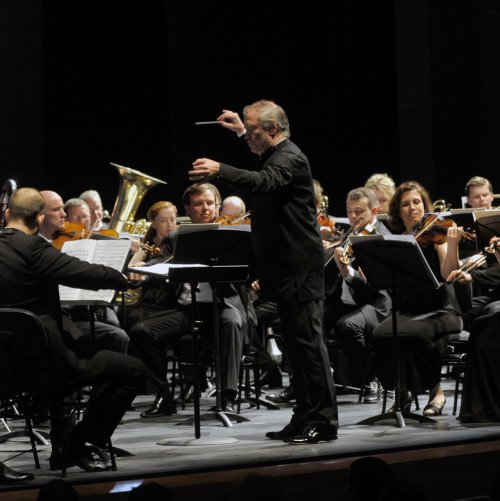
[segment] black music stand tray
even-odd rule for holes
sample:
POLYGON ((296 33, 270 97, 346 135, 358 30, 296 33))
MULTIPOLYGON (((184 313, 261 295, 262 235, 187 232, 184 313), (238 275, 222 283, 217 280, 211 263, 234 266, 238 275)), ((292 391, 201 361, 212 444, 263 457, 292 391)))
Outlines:
POLYGON ((239 423, 250 420, 236 413, 223 411, 221 404, 220 353, 218 324, 217 285, 226 282, 246 282, 248 275, 248 266, 251 252, 250 231, 238 228, 232 230, 222 227, 218 230, 214 230, 207 227, 207 231, 191 231, 184 233, 180 230, 175 243, 174 252, 172 260, 174 264, 201 264, 207 266, 199 268, 186 266, 185 268, 171 268, 169 274, 169 282, 189 282, 191 290, 191 310, 192 314, 191 327, 193 348, 194 382, 194 417, 179 423, 181 425, 189 425, 194 424, 196 440, 201 437, 200 421, 216 419, 220 421, 227 427, 232 427, 231 419, 239 423), (200 414, 200 392, 198 374, 197 346, 196 303, 196 290, 199 282, 209 282, 212 290, 212 318, 215 358, 215 375, 216 379, 215 388, 216 403, 214 412, 200 414))
POLYGON ((395 419, 398 427, 405 427, 405 418, 415 420, 419 422, 436 422, 429 417, 401 410, 400 400, 399 355, 397 319, 398 306, 397 301, 398 292, 402 290, 411 290, 418 289, 430 290, 439 288, 440 284, 430 268, 419 246, 413 236, 393 235, 375 235, 371 236, 353 237, 351 239, 354 254, 366 278, 374 289, 389 289, 392 300, 392 316, 394 371, 394 387, 395 393, 394 410, 365 419, 357 424, 371 424, 390 419, 395 419))
POLYGON ((482 247, 489 245, 490 238, 500 235, 500 214, 483 217, 483 213, 474 213, 476 226, 479 239, 482 247))

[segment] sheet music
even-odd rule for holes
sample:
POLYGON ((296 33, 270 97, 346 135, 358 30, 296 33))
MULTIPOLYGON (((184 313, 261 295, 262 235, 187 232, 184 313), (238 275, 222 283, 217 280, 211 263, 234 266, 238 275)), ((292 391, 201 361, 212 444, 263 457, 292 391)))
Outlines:
POLYGON ((179 269, 186 268, 205 268, 209 266, 202 264, 185 264, 163 263, 153 265, 149 266, 145 266, 129 267, 128 270, 130 272, 155 276, 163 276, 167 278, 169 274, 169 270, 175 268, 179 269))
MULTIPOLYGON (((117 240, 103 240, 82 239, 74 241, 66 241, 60 251, 89 263, 106 265, 113 268, 120 272, 122 272, 131 244, 129 240, 115 239, 117 240)), ((112 290, 102 289, 97 291, 73 288, 59 285, 59 292, 61 301, 74 301, 105 302, 110 303, 113 301, 116 291, 112 290)))

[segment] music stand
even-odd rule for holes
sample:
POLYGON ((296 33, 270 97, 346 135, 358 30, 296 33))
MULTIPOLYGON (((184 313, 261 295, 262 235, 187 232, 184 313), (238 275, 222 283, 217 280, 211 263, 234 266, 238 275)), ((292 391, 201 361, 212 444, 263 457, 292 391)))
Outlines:
POLYGON ((248 276, 248 265, 251 255, 250 228, 230 229, 226 227, 221 227, 215 231, 212 225, 200 225, 198 231, 179 231, 175 242, 172 262, 176 264, 202 264, 208 267, 195 269, 194 273, 188 272, 189 267, 172 269, 169 275, 171 281, 189 282, 191 288, 192 336, 194 375, 193 383, 195 412, 194 417, 179 424, 190 424, 194 422, 196 439, 200 437, 200 420, 209 420, 215 418, 221 421, 224 426, 232 427, 231 419, 237 422, 249 421, 249 419, 232 412, 223 411, 221 403, 220 358, 220 351, 218 325, 217 284, 225 282, 245 282, 248 276), (195 322, 196 315, 196 290, 198 283, 204 281, 209 282, 212 290, 212 320, 214 333, 216 405, 214 411, 201 415, 199 408, 200 395, 198 373, 197 348, 197 330, 195 322))
POLYGON ((474 217, 476 225, 479 240, 482 247, 488 246, 491 238, 500 235, 500 214, 491 215, 487 215, 483 212, 474 212, 474 217))
POLYGON ((405 427, 405 418, 413 419, 419 422, 435 422, 432 418, 401 410, 400 401, 398 328, 397 327, 397 300, 398 292, 402 290, 430 290, 439 288, 440 284, 430 268, 419 246, 412 235, 374 235, 372 236, 352 237, 351 241, 354 254, 370 285, 375 289, 382 289, 389 290, 392 298, 392 324, 393 338, 394 384, 395 395, 394 410, 365 419, 357 424, 370 424, 389 419, 396 419, 398 427, 405 427))

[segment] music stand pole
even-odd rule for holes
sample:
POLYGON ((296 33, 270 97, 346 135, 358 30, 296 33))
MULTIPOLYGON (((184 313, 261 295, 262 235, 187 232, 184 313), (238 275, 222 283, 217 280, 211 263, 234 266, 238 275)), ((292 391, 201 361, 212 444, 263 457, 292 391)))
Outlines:
POLYGON ((371 424, 395 418, 398 427, 406 427, 405 418, 415 420, 419 422, 436 422, 429 417, 402 410, 400 399, 400 367, 398 329, 397 321, 399 282, 398 276, 406 277, 408 282, 407 288, 418 287, 422 289, 429 289, 436 286, 437 281, 429 267, 417 243, 405 240, 394 235, 386 236, 379 235, 375 238, 362 237, 366 241, 352 244, 354 251, 364 273, 374 288, 379 289, 390 289, 392 301, 392 310, 393 370, 395 397, 393 410, 363 420, 357 424, 371 424), (412 269, 408 271, 408 262, 412 263, 412 269))
POLYGON ((197 282, 191 281, 193 282, 189 282, 191 291, 191 323, 192 345, 192 358, 194 371, 193 378, 193 389, 194 417, 195 438, 199 439, 201 435, 200 416, 200 398, 201 394, 200 389, 199 374, 198 351, 198 327, 195 315, 196 311, 196 294, 197 282))

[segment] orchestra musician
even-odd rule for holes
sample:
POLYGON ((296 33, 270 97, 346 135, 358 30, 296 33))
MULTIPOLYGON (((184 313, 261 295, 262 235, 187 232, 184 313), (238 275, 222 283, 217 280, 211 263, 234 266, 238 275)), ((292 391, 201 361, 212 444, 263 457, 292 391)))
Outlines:
MULTIPOLYGON (((325 301, 325 332, 327 336, 337 339, 346 356, 353 385, 359 387, 366 385, 363 391, 364 403, 376 402, 380 396, 379 385, 374 372, 372 350, 372 331, 379 323, 391 314, 391 302, 387 292, 372 289, 359 269, 354 255, 346 264, 344 257, 347 251, 341 247, 337 247, 334 252, 334 259, 338 271, 334 278, 327 282, 327 297, 325 301), (336 279, 340 271, 340 279, 336 279)), ((389 230, 377 220, 378 208, 378 200, 373 191, 365 186, 351 190, 346 199, 347 216, 352 230, 370 233, 389 234, 389 230)), ((325 274, 329 276, 328 269, 325 274)))
POLYGON ((379 205, 378 212, 380 214, 387 214, 389 210, 389 204, 394 194, 396 187, 394 180, 386 173, 375 173, 367 179, 364 186, 373 190, 378 200, 379 205))
POLYGON ((90 209, 86 201, 82 199, 78 198, 74 198, 67 200, 64 204, 63 209, 66 215, 65 220, 71 222, 77 223, 82 225, 85 229, 89 230, 91 226, 91 216, 90 209))
POLYGON ((234 218, 238 218, 242 216, 246 213, 246 207, 244 201, 240 197, 234 196, 230 196, 223 199, 221 207, 219 217, 224 216, 229 216, 234 218))
POLYGON ((102 229, 106 227, 103 221, 104 215, 104 211, 100 195, 97 191, 90 189, 92 190, 87 190, 81 193, 78 198, 82 199, 87 202, 90 209, 91 220, 90 223, 90 228, 93 231, 97 231, 102 229))
POLYGON ((148 376, 147 370, 140 361, 123 354, 100 349, 97 345, 91 344, 86 336, 78 335, 78 328, 68 319, 61 315, 58 284, 95 290, 99 288, 126 290, 128 281, 122 274, 112 268, 88 263, 60 252, 37 234, 43 222, 45 201, 41 193, 32 188, 20 188, 10 199, 7 214, 8 225, 0 234, 0 252, 3 258, 0 262, 0 304, 5 307, 21 307, 39 315, 49 338, 48 369, 48 387, 54 390, 50 397, 51 436, 52 452, 50 460, 51 469, 61 468, 61 435, 66 422, 63 415, 62 398, 76 389, 90 384, 94 384, 88 407, 82 419, 72 430, 70 436, 70 455, 68 465, 76 465, 87 471, 101 471, 109 467, 108 463, 94 457, 87 443, 103 449, 127 409, 137 394, 144 391, 147 382, 151 389, 159 384, 148 376))
POLYGON ((244 170, 205 158, 197 159, 188 174, 192 180, 210 178, 216 179, 251 195, 252 215, 252 240, 257 272, 264 297, 276 300, 285 335, 286 350, 291 362, 296 398, 296 403, 290 423, 278 432, 267 432, 266 437, 298 444, 336 440, 338 422, 336 398, 322 326, 323 274, 324 254, 317 221, 312 178, 308 160, 296 145, 290 141, 289 121, 282 107, 269 100, 261 100, 247 106, 243 111, 244 124, 236 112, 225 109, 218 119, 221 126, 244 137, 251 151, 260 156, 260 171, 244 170))
MULTIPOLYGON (((440 384, 441 367, 448 334, 460 331, 462 326, 459 307, 452 284, 444 283, 438 290, 402 290, 398 295, 398 332, 400 359, 401 410, 410 410, 412 399, 409 390, 419 392, 430 389, 428 404, 424 407, 424 415, 429 416, 441 415, 445 402, 445 397, 440 384)), ((399 184, 391 201, 389 212, 395 230, 405 229, 407 233, 411 233, 431 207, 431 203, 427 190, 414 180, 399 184)), ((432 242, 422 248, 422 252, 435 275, 446 280, 451 271, 459 267, 458 246, 462 232, 462 228, 450 227, 447 231, 447 242, 437 245, 432 242)), ((392 319, 388 318, 378 325, 373 332, 375 353, 377 358, 378 376, 384 388, 394 388, 393 373, 392 340, 393 336, 392 319)))
POLYGON ((492 183, 486 178, 479 176, 475 176, 467 181, 465 188, 465 193, 468 205, 472 208, 478 208, 491 209, 494 198, 492 183))
MULTIPOLYGON (((95 318, 93 335, 101 348, 126 354, 129 344, 129 338, 126 332, 121 328, 115 311, 111 308, 106 308, 102 314, 95 318)), ((40 235, 51 243, 58 233, 64 230, 64 225, 67 215, 64 209, 65 205, 60 195, 53 191, 41 191, 45 204, 45 215, 40 230, 40 235)), ((91 329, 88 310, 85 306, 64 307, 64 313, 69 316, 78 327, 79 332, 91 337, 91 329)), ((71 215, 75 216, 78 212, 83 223, 87 221, 86 202, 80 199, 70 199, 66 204, 71 215)))
POLYGON ((489 296, 481 297, 478 302, 474 297, 472 309, 464 314, 465 327, 470 333, 467 349, 467 358, 459 417, 462 422, 479 422, 500 421, 500 380, 498 368, 500 363, 500 237, 494 237, 489 241, 498 263, 483 270, 478 269, 465 273, 458 270, 453 271, 448 278, 449 282, 455 279, 462 283, 474 282, 486 286, 491 290, 489 296))
MULTIPOLYGON (((134 351, 154 374, 163 379, 166 374, 165 346, 168 342, 172 343, 190 332, 191 322, 191 295, 190 288, 186 283, 179 287, 175 299, 175 303, 167 308, 142 318, 130 328, 130 335, 134 351)), ((244 344, 248 343, 247 322, 255 321, 251 307, 248 313, 238 292, 231 283, 221 288, 222 299, 219 304, 219 328, 220 332, 222 404, 223 409, 232 413, 238 388, 238 378, 244 344)), ((216 187, 209 183, 198 183, 186 188, 182 198, 186 214, 194 224, 211 223, 217 218, 221 201, 220 193, 216 187)), ((209 283, 200 283, 196 298, 197 312, 207 326, 211 325, 212 305, 212 291, 209 283)), ((158 393, 152 407, 140 415, 144 417, 153 417, 176 413, 175 404, 169 392, 158 393)), ((169 257, 172 253, 178 232, 174 232, 167 237, 163 257, 169 257)), ((181 359, 187 360, 191 355, 191 346, 184 343, 178 346, 182 350, 181 359)))

